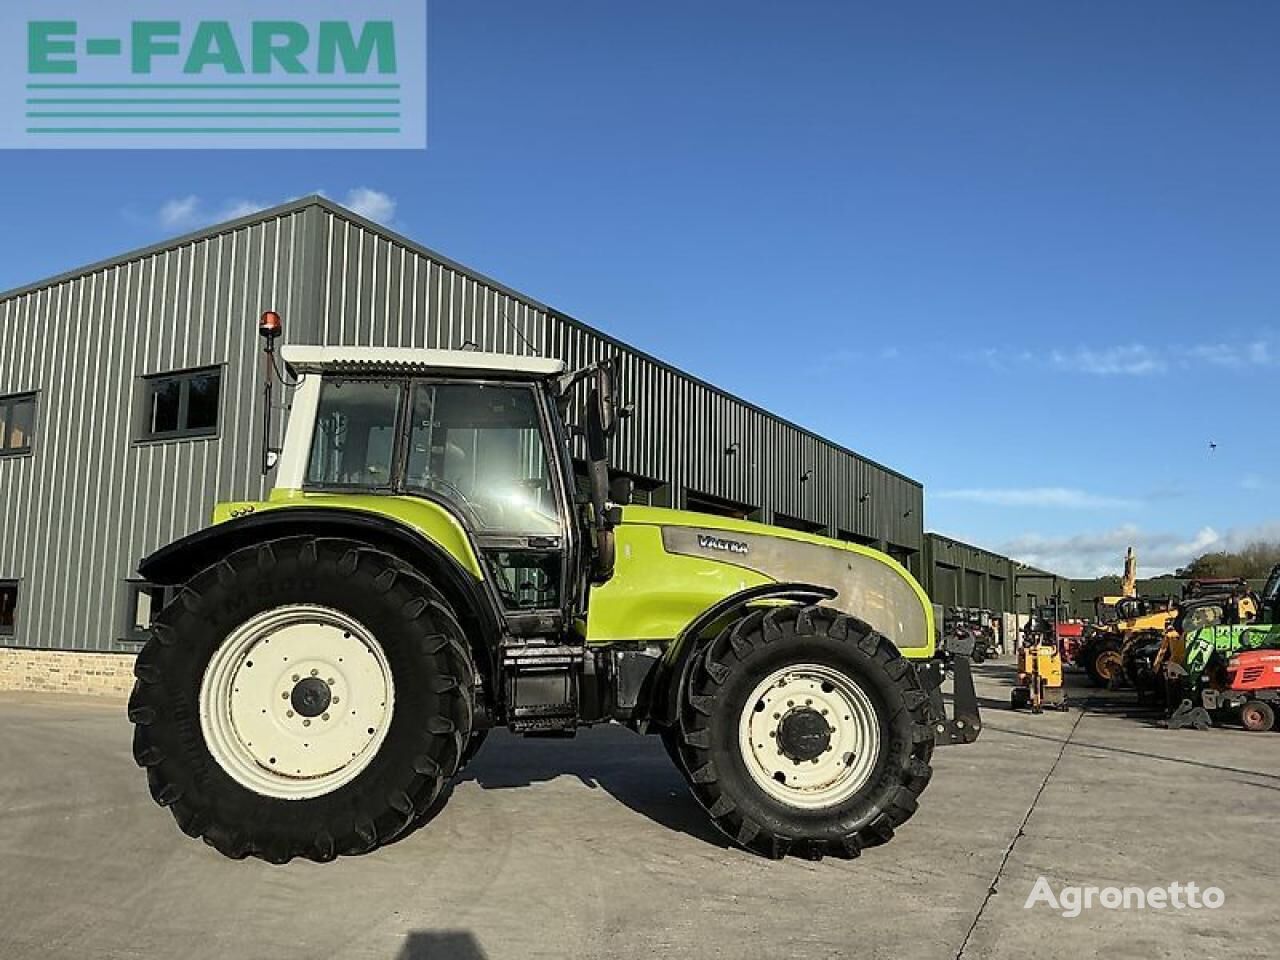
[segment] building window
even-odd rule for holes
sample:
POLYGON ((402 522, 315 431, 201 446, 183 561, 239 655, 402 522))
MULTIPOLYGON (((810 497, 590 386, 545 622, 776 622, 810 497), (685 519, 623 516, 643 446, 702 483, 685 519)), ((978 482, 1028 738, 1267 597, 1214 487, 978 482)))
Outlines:
POLYGON ((16 581, 0 581, 0 637, 11 637, 15 634, 16 613, 18 600, 19 586, 16 581))
POLYGON ((814 534, 824 534, 826 530, 825 524, 775 512, 772 525, 779 527, 814 534))
POLYGON ((35 393, 29 393, 0 397, 0 456, 26 454, 31 452, 35 420, 36 397, 35 393))
POLYGON ((144 643, 148 638, 153 619, 173 597, 174 588, 155 585, 144 581, 128 581, 127 619, 122 639, 123 643, 144 643))
POLYGON ((217 433, 219 408, 221 368, 205 368, 184 372, 150 376, 143 379, 142 415, 138 438, 143 441, 154 441, 213 436, 217 433))
POLYGON ((759 514, 758 508, 687 489, 685 498, 687 510, 736 519, 744 520, 755 519, 759 514))
POLYGON ((876 537, 866 536, 842 529, 837 530, 837 539, 843 541, 874 548, 878 547, 879 541, 876 537))

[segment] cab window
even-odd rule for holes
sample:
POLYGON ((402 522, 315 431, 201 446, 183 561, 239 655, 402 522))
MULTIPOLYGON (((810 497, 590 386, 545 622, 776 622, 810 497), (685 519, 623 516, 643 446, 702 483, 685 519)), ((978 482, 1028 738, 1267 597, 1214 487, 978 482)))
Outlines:
POLYGON ((391 485, 397 423, 404 385, 394 381, 368 381, 327 378, 322 384, 307 479, 309 485, 332 487, 385 488, 391 485))

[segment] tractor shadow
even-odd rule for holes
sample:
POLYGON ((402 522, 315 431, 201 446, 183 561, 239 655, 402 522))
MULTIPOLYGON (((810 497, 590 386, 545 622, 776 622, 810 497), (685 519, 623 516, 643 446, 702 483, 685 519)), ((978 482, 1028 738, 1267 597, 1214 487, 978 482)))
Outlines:
POLYGON ((486 960, 487 955, 471 932, 462 930, 446 930, 442 931, 412 931, 407 937, 395 960, 486 960))
POLYGON ((674 767, 657 736, 641 736, 620 727, 608 726, 585 729, 572 739, 524 738, 496 729, 457 782, 473 782, 483 790, 497 790, 525 787, 571 776, 590 789, 601 789, 625 806, 669 830, 677 831, 724 849, 730 846, 689 792, 681 772, 674 767))

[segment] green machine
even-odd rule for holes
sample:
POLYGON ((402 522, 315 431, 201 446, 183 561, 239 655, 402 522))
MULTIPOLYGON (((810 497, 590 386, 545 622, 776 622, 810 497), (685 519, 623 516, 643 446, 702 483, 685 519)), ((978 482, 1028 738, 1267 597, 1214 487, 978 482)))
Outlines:
POLYGON ((129 715, 135 726, 134 753, 157 803, 169 807, 182 830, 234 858, 326 860, 372 850, 414 828, 495 726, 526 736, 569 736, 585 725, 614 722, 661 737, 700 805, 734 842, 767 856, 850 857, 887 840, 913 813, 930 777, 934 745, 972 742, 981 728, 968 661, 935 649, 932 605, 917 582, 896 561, 872 549, 786 529, 693 513, 630 505, 627 483, 610 479, 606 449, 622 416, 611 361, 568 372, 560 361, 467 351, 286 347, 277 361, 278 316, 264 315, 267 412, 274 380, 294 390, 283 448, 263 452, 276 480, 267 501, 218 504, 213 525, 155 552, 138 568, 149 581, 175 588, 138 659, 129 715), (948 674, 955 677, 955 705, 947 717, 940 688, 948 674))
MULTIPOLYGON (((1280 649, 1280 564, 1271 570, 1261 596, 1256 602, 1256 621, 1235 623, 1207 622, 1202 625, 1197 620, 1220 621, 1224 607, 1210 600, 1191 601, 1188 605, 1181 658, 1168 664, 1165 672, 1172 690, 1166 701, 1174 706, 1167 721, 1170 729, 1190 727, 1207 730, 1212 724, 1211 711, 1221 698, 1219 688, 1225 684, 1225 667, 1234 655, 1257 650, 1280 649)), ((1235 601, 1225 598, 1225 609, 1230 611, 1235 601)), ((1253 602, 1252 595, 1244 602, 1253 602)))

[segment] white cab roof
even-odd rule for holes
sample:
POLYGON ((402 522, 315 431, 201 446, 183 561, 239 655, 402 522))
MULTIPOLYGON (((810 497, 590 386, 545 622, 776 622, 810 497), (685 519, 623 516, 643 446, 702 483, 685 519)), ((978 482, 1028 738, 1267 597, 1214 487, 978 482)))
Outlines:
POLYGON ((533 377, 554 376, 565 372, 564 362, 557 359, 500 354, 475 351, 368 347, 332 347, 291 345, 283 347, 281 353, 286 363, 300 372, 321 372, 331 370, 357 370, 404 371, 418 373, 461 371, 472 373, 512 374, 533 377))

